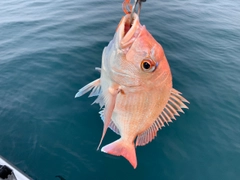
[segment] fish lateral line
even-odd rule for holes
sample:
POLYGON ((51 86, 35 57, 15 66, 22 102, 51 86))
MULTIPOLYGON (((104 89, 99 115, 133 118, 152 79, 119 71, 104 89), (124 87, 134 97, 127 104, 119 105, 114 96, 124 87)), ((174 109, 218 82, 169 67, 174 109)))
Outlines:
POLYGON ((173 122, 172 121, 171 119, 175 120, 177 119, 173 116, 179 116, 178 112, 177 111, 184 113, 185 112, 181 109, 185 108, 188 109, 188 107, 182 102, 189 103, 182 95, 181 97, 181 93, 173 88, 172 87, 171 92, 168 101, 164 108, 157 118, 149 128, 145 131, 137 136, 136 142, 136 146, 143 146, 147 144, 153 140, 157 135, 157 131, 166 125, 163 124, 167 124, 169 127, 169 122, 173 122))

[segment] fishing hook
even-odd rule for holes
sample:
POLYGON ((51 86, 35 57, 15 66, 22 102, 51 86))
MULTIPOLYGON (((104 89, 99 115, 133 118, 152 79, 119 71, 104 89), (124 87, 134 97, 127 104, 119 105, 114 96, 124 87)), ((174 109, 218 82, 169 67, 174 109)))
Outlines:
POLYGON ((132 22, 134 13, 135 13, 137 5, 138 3, 138 7, 137 12, 138 16, 140 16, 141 6, 142 6, 142 2, 146 2, 146 0, 135 0, 135 2, 132 8, 130 20, 130 22, 132 22))
POLYGON ((137 14, 140 15, 141 8, 142 4, 142 2, 146 2, 146 0, 135 0, 135 2, 132 9, 131 13, 131 17, 133 17, 133 15, 136 10, 137 5, 138 3, 138 7, 137 14))
POLYGON ((132 0, 124 0, 123 5, 122 3, 122 8, 125 14, 131 14, 131 16, 130 20, 132 21, 133 17, 133 14, 137 12, 138 15, 140 15, 141 8, 142 4, 142 2, 146 2, 146 0, 135 0, 134 5, 133 3, 133 7, 130 2, 132 0), (138 8, 136 11, 137 5, 138 3, 138 8))
POLYGON ((132 10, 132 6, 130 2, 132 0, 124 0, 124 2, 122 4, 122 8, 124 13, 126 14, 130 14, 132 10))

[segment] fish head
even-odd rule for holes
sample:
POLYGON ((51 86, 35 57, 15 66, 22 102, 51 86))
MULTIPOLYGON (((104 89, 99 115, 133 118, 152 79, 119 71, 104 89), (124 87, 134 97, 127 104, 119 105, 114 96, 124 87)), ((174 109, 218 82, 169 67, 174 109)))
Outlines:
POLYGON ((170 70, 164 51, 162 47, 153 37, 148 31, 145 26, 140 24, 139 17, 136 13, 133 15, 132 26, 130 22, 130 14, 123 17, 118 26, 117 31, 115 35, 115 42, 117 50, 116 57, 117 58, 113 58, 111 63, 112 65, 111 67, 113 71, 119 74, 125 74, 125 78, 121 77, 118 81, 121 81, 122 85, 124 83, 131 86, 148 86, 153 84, 160 83, 168 77, 171 79, 171 74, 170 70))

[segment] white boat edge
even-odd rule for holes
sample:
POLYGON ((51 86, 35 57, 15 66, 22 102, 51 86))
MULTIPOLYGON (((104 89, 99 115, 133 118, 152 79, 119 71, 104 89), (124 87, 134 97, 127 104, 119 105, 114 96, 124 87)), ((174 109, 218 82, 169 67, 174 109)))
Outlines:
POLYGON ((0 165, 5 165, 9 167, 11 169, 12 169, 15 176, 17 180, 33 180, 33 179, 24 174, 24 173, 9 162, 4 158, 1 156, 0 157, 0 165))

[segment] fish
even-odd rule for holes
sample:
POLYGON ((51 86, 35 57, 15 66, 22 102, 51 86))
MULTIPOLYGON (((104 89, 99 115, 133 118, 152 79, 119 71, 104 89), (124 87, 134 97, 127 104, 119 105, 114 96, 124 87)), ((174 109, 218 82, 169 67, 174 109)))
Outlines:
POLYGON ((162 47, 147 30, 145 25, 141 25, 138 14, 134 13, 123 16, 117 28, 113 38, 103 50, 102 57, 101 68, 96 68, 100 73, 100 77, 85 86, 78 91, 75 97, 79 97, 91 91, 89 97, 97 96, 97 98, 93 103, 100 104, 100 116, 104 123, 101 139, 98 148, 100 147, 108 128, 120 136, 119 139, 101 148, 101 151, 116 156, 122 156, 130 162, 134 169, 137 167, 136 147, 145 145, 152 141, 156 136, 158 131, 172 120, 176 120, 175 116, 179 116, 179 112, 184 113, 183 108, 188 108, 184 103, 189 103, 181 94, 180 92, 173 88, 171 70, 162 47))

